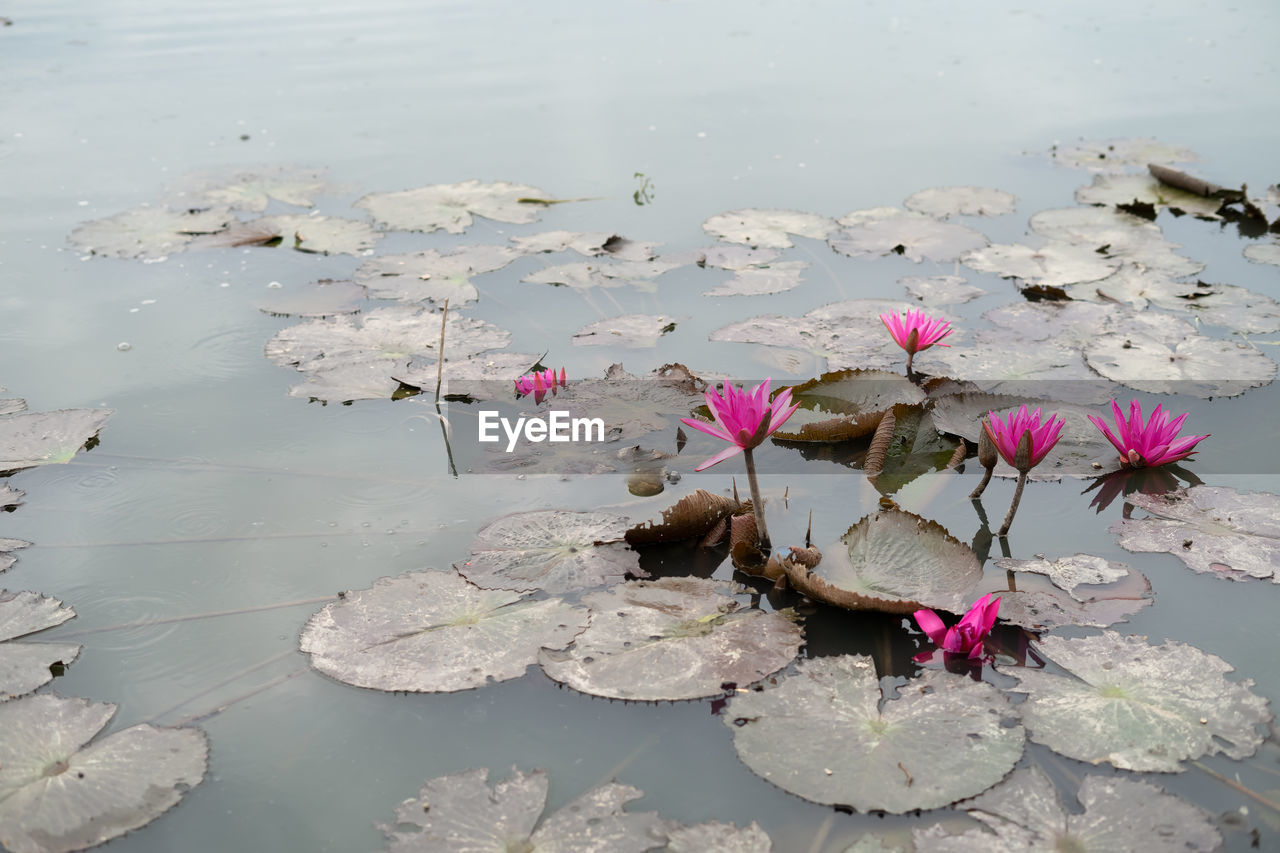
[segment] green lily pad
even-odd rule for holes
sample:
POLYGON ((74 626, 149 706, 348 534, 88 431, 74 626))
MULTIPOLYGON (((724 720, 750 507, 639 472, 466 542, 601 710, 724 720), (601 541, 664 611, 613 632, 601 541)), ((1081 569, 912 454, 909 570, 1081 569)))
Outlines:
POLYGON ((1022 756, 1025 735, 1021 725, 1001 723, 1016 716, 1005 697, 991 685, 931 669, 899 688, 895 699, 882 692, 871 657, 856 655, 804 660, 774 687, 737 695, 730 700, 723 720, 733 729, 735 750, 751 770, 779 787, 813 802, 842 805, 857 810, 897 813, 940 807, 983 791, 1000 781, 1022 756))
POLYGON ((904 205, 909 210, 934 217, 943 218, 953 215, 984 216, 999 216, 1013 212, 1017 203, 1017 197, 1010 193, 992 188, 969 186, 931 188, 914 193, 905 200, 904 205))
POLYGON ((664 849, 672 853, 770 853, 773 841, 755 821, 740 829, 735 824, 712 821, 694 825, 668 829, 668 846, 664 849))
POLYGON ((280 235, 283 245, 306 253, 360 255, 372 249, 382 235, 366 222, 355 220, 315 215, 294 214, 264 217, 249 224, 259 229, 280 235))
POLYGON ((522 676, 529 665, 536 662, 540 647, 563 648, 587 625, 587 611, 554 597, 535 601, 509 591, 480 589, 452 572, 420 571, 377 580, 370 589, 349 592, 313 615, 301 633, 300 649, 311 655, 312 666, 331 677, 356 686, 387 691, 450 692, 483 686, 490 681, 503 681, 522 676))
POLYGON ((624 580, 627 575, 642 577, 646 574, 638 567, 638 555, 623 542, 628 524, 627 517, 597 512, 575 512, 564 510, 544 510, 511 514, 492 521, 479 531, 472 545, 470 558, 454 567, 469 579, 482 587, 523 591, 542 590, 552 594, 586 589, 624 580))
POLYGON ((1172 187, 1159 181, 1149 174, 1130 175, 1100 174, 1095 176, 1091 185, 1077 190, 1075 194, 1076 200, 1082 204, 1105 205, 1121 205, 1136 202, 1174 209, 1201 219, 1216 220, 1221 218, 1217 212, 1222 203, 1222 199, 1202 196, 1172 187))
POLYGON ((49 412, 25 413, 0 418, 0 471, 9 472, 44 464, 59 464, 68 462, 99 432, 113 412, 108 409, 69 409, 49 412))
POLYGON ((607 318, 587 325, 573 335, 572 342, 574 346, 620 346, 638 348, 654 348, 662 336, 676 329, 677 322, 687 318, 662 315, 634 314, 607 318))
POLYGON ((1080 141, 1060 146, 1056 145, 1050 151, 1051 160, 1061 165, 1101 172, 1120 172, 1132 167, 1146 168, 1147 164, 1153 162, 1161 164, 1194 161, 1199 159, 1192 150, 1147 138, 1126 138, 1122 139, 1080 141))
POLYGON ((985 295, 987 291, 969 284, 963 276, 955 275, 942 275, 938 276, 911 276, 900 278, 897 282, 905 287, 910 297, 930 307, 958 304, 970 301, 985 295))
POLYGON ((196 235, 213 233, 221 230, 236 218, 229 209, 223 208, 204 210, 173 210, 163 207, 143 207, 83 224, 71 232, 68 241, 77 250, 101 256, 159 261, 176 252, 181 252, 196 235))
POLYGON ((1276 377, 1277 364, 1255 348, 1241 342, 1216 340, 1194 333, 1172 345, 1144 334, 1110 333, 1098 337, 1083 351, 1088 365, 1105 377, 1135 389, 1152 393, 1180 394, 1204 398, 1236 396, 1251 388, 1267 385, 1276 377))
POLYGON ((38 695, 0 704, 0 838, 11 853, 62 853, 92 847, 150 822, 179 802, 187 789, 200 783, 206 771, 208 746, 204 733, 194 728, 160 728, 144 724, 117 731, 94 743, 88 743, 112 718, 117 706, 49 695, 38 695))
POLYGON ((883 458, 877 467, 868 461, 866 469, 868 478, 876 490, 886 496, 895 494, 908 484, 925 474, 945 469, 950 463, 961 444, 953 438, 942 434, 934 427, 931 413, 918 406, 897 405, 893 408, 894 428, 883 458))
POLYGON ((1078 244, 1050 242, 1036 249, 1022 244, 995 244, 965 254, 960 262, 976 271, 994 273, 1003 278, 1019 279, 1028 283, 1052 287, 1060 287, 1081 282, 1091 282, 1106 278, 1119 267, 1120 262, 1101 255, 1092 249, 1078 244))
MULTIPOLYGON (((63 643, 16 643, 12 640, 61 624, 76 615, 72 609, 65 607, 56 599, 31 592, 10 592, 0 589, 0 703, 26 694, 51 681, 53 677, 50 667, 56 663, 69 664, 79 655, 80 645, 63 643)), ((0 764, 0 779, 4 768, 0 764)))
POLYGON ((733 598, 728 584, 692 577, 668 577, 653 581, 629 582, 583 596, 581 602, 591 609, 591 623, 566 652, 542 651, 539 660, 546 675, 578 691, 598 696, 639 701, 674 701, 721 695, 727 682, 745 687, 783 668, 795 658, 803 639, 800 628, 788 614, 763 611, 745 606, 733 598))
POLYGON ((1263 742, 1258 729, 1272 718, 1266 700, 1251 692, 1252 681, 1230 682, 1224 676, 1234 668, 1221 659, 1189 645, 1170 640, 1156 647, 1147 643, 1145 638, 1108 632, 1072 640, 1048 635, 1039 643, 1042 653, 1069 673, 1068 677, 1022 668, 1002 668, 1020 681, 1011 691, 1028 694, 1020 713, 1032 739, 1070 758, 1093 763, 1109 762, 1122 770, 1177 772, 1185 769, 1181 761, 1219 752, 1238 760, 1252 755, 1263 742))
POLYGON ((363 263, 354 275, 356 281, 368 287, 372 297, 413 302, 431 301, 440 304, 447 298, 454 307, 480 298, 471 277, 503 268, 522 255, 519 251, 505 246, 467 245, 445 253, 434 250, 372 258, 363 263))
POLYGON ((788 235, 793 235, 822 240, 837 226, 831 219, 815 214, 786 210, 752 209, 741 209, 714 216, 705 221, 702 226, 704 231, 728 242, 745 244, 753 248, 789 248, 794 245, 788 235))
POLYGON ((942 222, 932 217, 889 208, 849 213, 839 221, 842 227, 828 237, 828 243, 836 252, 853 257, 876 255, 900 254, 917 263, 926 259, 941 263, 954 261, 967 252, 986 246, 988 241, 981 233, 961 225, 942 222))
POLYGON ((473 223, 473 214, 497 221, 520 224, 532 222, 538 218, 543 205, 520 199, 546 199, 546 193, 534 187, 503 182, 483 183, 474 179, 455 184, 440 184, 402 191, 369 194, 356 201, 355 206, 366 210, 380 223, 393 230, 430 232, 443 229, 452 234, 460 234, 473 223))
POLYGON ((762 295, 789 291, 800 285, 802 272, 809 266, 809 262, 799 261, 776 262, 767 266, 748 267, 737 269, 733 278, 710 290, 704 292, 705 296, 721 297, 725 296, 762 295))
POLYGON ((188 175, 175 188, 181 196, 195 198, 202 206, 212 205, 261 213, 272 200, 299 207, 313 208, 315 196, 336 190, 326 181, 324 170, 314 170, 283 166, 199 172, 188 175))
POLYGON ((1076 797, 1084 810, 1083 814, 1066 811, 1052 782, 1039 767, 1019 768, 1006 781, 961 806, 990 830, 976 829, 952 835, 943 824, 912 832, 917 853, 961 853, 978 849, 992 853, 1033 853, 1050 850, 1078 853, 1111 853, 1115 851, 1143 851, 1147 853, 1210 853, 1221 849, 1222 839, 1211 818, 1205 811, 1146 782, 1119 777, 1085 776, 1076 797))
POLYGON ((387 838, 387 853, 516 853, 522 851, 609 851, 613 853, 640 853, 666 844, 666 824, 655 812, 625 813, 625 804, 643 795, 638 789, 612 782, 596 787, 541 820, 550 784, 545 771, 525 773, 513 767, 510 776, 491 788, 487 783, 488 769, 481 768, 428 780, 416 796, 397 806, 395 823, 378 826, 387 838))

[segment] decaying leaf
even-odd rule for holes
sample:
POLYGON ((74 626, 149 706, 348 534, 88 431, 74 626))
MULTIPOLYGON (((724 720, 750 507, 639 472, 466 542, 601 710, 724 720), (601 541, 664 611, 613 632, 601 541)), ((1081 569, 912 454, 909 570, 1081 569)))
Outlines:
POLYGON ((625 540, 633 546, 674 542, 703 537, 725 518, 740 511, 743 505, 731 497, 714 494, 702 489, 698 489, 693 493, 682 498, 673 505, 662 511, 661 519, 656 522, 650 521, 635 525, 625 531, 625 540))
POLYGON ((543 205, 521 200, 547 197, 544 192, 534 187, 503 182, 483 183, 474 179, 455 184, 440 184, 402 191, 369 194, 356 201, 355 206, 366 210, 379 222, 394 230, 429 232, 442 229, 452 234, 460 234, 473 223, 473 214, 497 221, 512 223, 527 223, 537 220, 543 205))

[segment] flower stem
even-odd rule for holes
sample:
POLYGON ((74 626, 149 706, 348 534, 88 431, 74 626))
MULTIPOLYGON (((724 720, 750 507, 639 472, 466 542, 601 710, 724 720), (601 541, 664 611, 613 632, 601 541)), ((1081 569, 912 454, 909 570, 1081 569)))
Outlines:
POLYGON ((756 524, 758 537, 758 547, 762 550, 767 550, 771 548, 771 544, 765 521, 763 502, 758 485, 752 449, 747 447, 744 451, 745 461, 756 524))
POLYGON ((909 376, 913 373, 913 366, 914 352, 907 352, 906 371, 909 376))
POLYGON ((991 479, 993 471, 993 467, 989 467, 985 469, 983 478, 976 488, 969 495, 970 500, 978 500, 985 490, 991 479))
POLYGON ((1023 491, 1027 478, 1027 472, 1023 471, 1019 475, 1013 498, 1010 507, 1002 525, 996 535, 1001 538, 1006 537, 1018 508, 1023 491))

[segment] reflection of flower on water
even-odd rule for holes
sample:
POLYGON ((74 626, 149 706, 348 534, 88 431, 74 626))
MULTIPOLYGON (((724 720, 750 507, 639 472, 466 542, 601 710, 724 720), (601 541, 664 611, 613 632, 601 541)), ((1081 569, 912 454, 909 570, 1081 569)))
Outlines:
MULTIPOLYGON (((1137 493, 1151 495, 1164 494, 1179 489, 1179 478, 1190 486, 1198 485, 1202 482, 1196 475, 1180 466, 1166 463, 1159 467, 1151 468, 1136 468, 1117 471, 1095 480, 1082 494, 1097 490, 1090 504, 1099 515, 1119 496, 1137 493)), ((1133 507, 1126 502, 1122 514, 1127 519, 1133 507)))

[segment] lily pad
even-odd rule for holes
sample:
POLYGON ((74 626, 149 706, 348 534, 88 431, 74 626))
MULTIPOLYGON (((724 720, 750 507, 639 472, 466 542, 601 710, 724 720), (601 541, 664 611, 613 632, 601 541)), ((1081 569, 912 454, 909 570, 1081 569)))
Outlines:
POLYGON ((1207 220, 1216 220, 1221 218, 1216 212, 1222 204, 1222 199, 1198 195, 1166 185, 1148 174, 1129 175, 1100 174, 1095 176, 1091 185, 1077 190, 1075 194, 1076 200, 1082 204, 1105 205, 1122 205, 1137 202, 1169 208, 1207 220))
POLYGON ((1177 772, 1185 768, 1181 761, 1219 752, 1238 760, 1252 755, 1264 740, 1256 728, 1272 719, 1265 700, 1251 692, 1252 681, 1230 682, 1224 678, 1233 668, 1222 659, 1189 645, 1170 640, 1159 646, 1149 645, 1145 638, 1108 632, 1071 640, 1048 635, 1039 643, 1042 653, 1069 673, 1066 677, 1024 668, 1003 668, 1020 681, 1011 691, 1028 694, 1020 713, 1032 739, 1066 756, 1091 763, 1109 762, 1122 770, 1177 772))
POLYGON ((1107 258, 1090 248, 1076 244, 1051 242, 1036 249, 1022 244, 996 244, 967 253, 960 259, 963 264, 978 271, 994 273, 1003 278, 1016 278, 1032 284, 1059 287, 1080 282, 1092 282, 1108 277, 1119 267, 1121 262, 1107 258))
POLYGON ((371 296, 382 299, 393 299, 409 302, 431 301, 440 304, 447 298, 454 307, 478 299, 479 295, 470 277, 503 268, 522 255, 519 251, 505 246, 469 245, 444 253, 434 250, 372 258, 363 263, 354 274, 355 280, 369 288, 371 296))
POLYGON ((1180 394, 1204 398, 1236 396, 1251 388, 1267 385, 1274 379, 1277 371, 1276 363, 1256 349, 1240 342, 1215 340, 1198 334, 1190 334, 1174 346, 1143 334, 1111 333, 1097 337, 1083 352, 1088 365, 1105 377, 1135 389, 1152 393, 1180 394))
POLYGON ((639 701, 685 700, 723 694, 725 684, 750 685, 788 665, 795 657, 803 640, 800 628, 788 614, 753 609, 735 601, 727 584, 693 577, 668 577, 653 581, 634 581, 582 596, 581 602, 591 609, 591 623, 566 652, 543 651, 538 658, 547 676, 576 690, 596 696, 639 701))
POLYGON ((1204 269, 1204 264, 1174 253, 1179 246, 1166 240, 1157 224, 1134 215, 1103 207, 1078 207, 1044 210, 1032 216, 1029 223, 1032 230, 1051 240, 1084 245, 1108 257, 1142 265, 1146 269, 1174 277, 1194 275, 1204 269))
POLYGON ((509 777, 490 788, 487 782, 488 770, 483 768, 429 779, 416 796, 397 807, 395 822, 378 827, 387 836, 387 853, 513 853, 517 851, 609 851, 619 853, 640 853, 664 845, 667 839, 665 822, 654 812, 626 813, 624 804, 643 795, 638 789, 612 782, 596 787, 541 820, 550 784, 545 770, 525 773, 513 768, 509 777))
POLYGON ((1016 590, 992 590, 1001 596, 1000 619, 1038 632, 1064 626, 1107 627, 1122 621, 1153 602, 1150 583, 1142 574, 1121 563, 1113 563, 1092 555, 1078 554, 1073 556, 1052 561, 1042 558, 1030 560, 998 559, 993 566, 1012 572, 1028 572, 1047 576, 1053 585, 1027 583, 1025 578, 1018 582, 1016 590))
POLYGON ((715 297, 749 295, 763 295, 789 291, 799 286, 802 272, 810 265, 806 261, 786 261, 772 264, 768 266, 743 268, 736 271, 733 278, 715 288, 704 292, 704 295, 715 297))
POLYGON ((613 288, 627 286, 634 286, 643 291, 654 291, 653 279, 681 265, 659 259, 650 261, 628 261, 612 263, 596 262, 571 263, 547 267, 529 274, 520 280, 525 283, 544 284, 568 287, 579 290, 587 290, 593 288, 613 288))
POLYGON ((976 829, 952 836, 942 824, 912 832, 917 853, 958 853, 979 849, 993 853, 1033 853, 1048 850, 1100 853, 1115 851, 1143 851, 1147 853, 1211 853, 1221 848, 1222 840, 1209 815, 1199 808, 1146 782, 1119 777, 1085 776, 1076 797, 1085 811, 1081 814, 1066 811, 1051 780, 1037 767, 1017 769, 1006 781, 961 806, 991 830, 976 829))
POLYGON ((969 284, 963 276, 955 275, 943 275, 939 276, 911 276, 900 278, 897 282, 905 287, 910 297, 930 306, 952 305, 967 302, 985 295, 987 291, 969 284))
POLYGON ((794 245, 788 235, 793 235, 816 239, 823 239, 836 228, 835 222, 826 217, 804 212, 786 210, 748 209, 736 210, 714 216, 705 221, 702 226, 704 231, 728 242, 745 244, 753 248, 789 248, 794 245))
POLYGON ((1273 241, 1250 244, 1243 249, 1243 256, 1254 263, 1280 265, 1280 242, 1273 241))
POLYGON ((27 407, 26 400, 19 398, 6 398, 0 400, 0 416, 8 415, 26 411, 27 407))
MULTIPOLYGON (((509 400, 513 392, 513 381, 521 376, 526 375, 539 360, 539 355, 525 353, 487 352, 463 359, 446 361, 442 374, 442 396, 475 400, 509 400)), ((438 371, 436 363, 416 364, 392 373, 393 377, 401 384, 424 390, 434 390, 438 371)))
POLYGON ((288 395, 303 399, 344 403, 358 400, 391 399, 401 391, 401 383, 389 375, 396 371, 391 365, 374 362, 360 362, 327 366, 321 365, 305 372, 305 380, 290 387, 288 395))
POLYGON ((26 494, 20 490, 14 489, 7 482, 0 485, 0 510, 4 511, 8 511, 22 503, 22 499, 26 494))
POLYGON ((1126 138, 1122 139, 1081 141, 1061 146, 1055 145, 1050 153, 1051 159, 1064 166, 1102 172, 1118 172, 1133 167, 1145 168, 1147 164, 1153 162, 1161 164, 1194 161, 1199 158, 1189 149, 1145 138, 1126 138))
POLYGON ((551 231, 528 235, 512 237, 510 241, 518 252, 526 254, 547 253, 571 250, 588 257, 610 256, 622 260, 645 261, 653 259, 656 255, 656 244, 633 241, 609 232, 585 232, 551 231))
POLYGON ((11 853, 61 853, 95 846, 148 823, 179 802, 186 790, 202 781, 207 765, 207 740, 203 732, 192 728, 158 728, 145 723, 115 732, 93 744, 87 743, 111 720, 117 706, 39 694, 0 705, 0 838, 11 853))
POLYGON ((777 686, 732 697, 723 720, 734 730, 734 746, 743 762, 754 772, 783 789, 814 802, 841 805, 860 811, 881 810, 892 813, 940 807, 983 791, 1003 779, 1022 755, 1025 735, 1021 725, 1001 723, 1015 716, 1005 697, 991 685, 934 669, 900 687, 896 699, 882 693, 871 657, 856 655, 801 660, 795 674, 782 678, 777 686))
POLYGON ((177 187, 180 195, 195 197, 202 205, 213 205, 261 213, 272 200, 299 207, 313 208, 315 196, 336 190, 326 181, 324 170, 314 170, 283 166, 201 172, 186 176, 177 187))
POLYGON ((1133 570, 1128 565, 1109 561, 1103 558, 1086 554, 1077 554, 1052 561, 1040 556, 1032 560, 1019 560, 1008 558, 996 560, 993 565, 1007 571, 1028 572, 1047 576, 1054 585, 1072 594, 1077 601, 1088 600, 1075 592, 1080 585, 1102 585, 1114 583, 1128 576, 1133 570))
POLYGON ((172 210, 168 208, 143 206, 134 210, 79 225, 69 236, 69 243, 78 250, 102 256, 158 261, 173 253, 182 251, 195 236, 219 231, 236 218, 227 208, 204 210, 172 210))
POLYGON ((746 827, 740 828, 733 824, 711 821, 695 825, 669 829, 667 851, 671 853, 770 853, 773 843, 766 832, 754 821, 746 827))
POLYGON ((300 649, 312 656, 312 666, 329 676, 355 686, 388 691, 453 692, 520 677, 537 658, 539 647, 563 648, 587 625, 587 611, 554 597, 535 601, 509 591, 480 589, 452 572, 420 571, 377 580, 371 588, 352 592, 314 614, 302 631, 300 649))
POLYGON ((828 243, 837 252, 853 257, 876 255, 900 254, 917 263, 927 259, 940 263, 954 261, 967 252, 986 246, 988 241, 981 233, 961 225, 942 222, 932 217, 889 208, 853 212, 840 220, 842 228, 829 236, 828 243))
POLYGON ((1194 284, 1175 280, 1162 271, 1149 269, 1141 264, 1123 263, 1112 275, 1100 280, 1071 285, 1064 288, 1072 300, 1129 305, 1136 309, 1144 309, 1150 304, 1167 305, 1194 292, 1194 284))
POLYGON ((961 445, 953 438, 940 434, 933 424, 932 415, 921 407, 900 405, 893 408, 894 422, 892 433, 887 433, 888 443, 882 456, 874 451, 869 453, 864 468, 869 480, 877 491, 886 496, 895 494, 908 484, 927 473, 943 470, 950 465, 961 445))
POLYGON ((755 267, 768 266, 782 256, 782 250, 774 248, 755 248, 739 245, 715 245, 670 254, 666 256, 668 260, 685 264, 693 264, 703 268, 709 267, 735 271, 755 267))
MULTIPOLYGON (((11 552, 15 550, 19 550, 30 546, 31 543, 23 540, 8 538, 0 538, 0 573, 11 567, 18 560, 11 552)), ((11 506, 15 504, 4 504, 5 507, 11 506)), ((22 495, 21 491, 15 494, 22 495)))
POLYGON ((266 217, 252 223, 255 227, 280 234, 284 245, 303 252, 323 254, 341 254, 360 255, 373 248, 382 235, 366 222, 355 220, 315 215, 296 214, 266 217))
POLYGON ((1237 491, 1226 487, 1200 485, 1167 494, 1128 494, 1124 499, 1152 516, 1145 519, 1125 519, 1110 528, 1121 547, 1132 552, 1166 552, 1177 556, 1193 571, 1233 580, 1268 579, 1280 584, 1280 495, 1237 491))
POLYGON ((0 471, 9 472, 44 464, 57 464, 69 462, 82 447, 98 433, 112 413, 110 409, 69 409, 49 412, 25 413, 0 418, 0 471))
POLYGON ((992 188, 969 186, 928 188, 913 194, 905 200, 904 205, 907 209, 926 215, 943 218, 953 215, 986 216, 998 216, 1013 212, 1017 203, 1017 197, 1010 193, 992 188))
POLYGON ((467 561, 455 565, 455 569, 482 587, 524 591, 541 590, 552 593, 582 590, 624 580, 627 575, 644 577, 645 573, 638 566, 638 555, 623 542, 628 524, 626 517, 596 512, 575 512, 564 510, 544 510, 507 515, 489 523, 478 532, 467 561))
MULTIPOLYGON (((56 663, 69 664, 79 655, 80 645, 63 643, 16 643, 11 640, 61 624, 74 616, 74 612, 56 599, 31 592, 10 592, 0 589, 0 703, 26 694, 51 681, 53 677, 50 667, 56 663)), ((0 780, 3 779, 4 766, 0 763, 0 780)), ((0 792, 5 787, 0 781, 0 792)))
POLYGON ((1183 292, 1166 298, 1152 300, 1160 307, 1184 311, 1202 323, 1229 328, 1233 331, 1248 334, 1272 333, 1280 330, 1280 303, 1266 295, 1234 285, 1211 284, 1200 281, 1183 292))
POLYGON ((687 318, 675 318, 663 315, 650 315, 634 314, 608 318, 587 325, 573 335, 572 342, 574 346, 620 346, 638 348, 651 348, 657 345, 659 338, 675 329, 678 320, 682 321, 687 318))
POLYGON ((460 234, 473 223, 473 214, 497 221, 520 224, 532 222, 538 218, 543 205, 520 199, 546 199, 546 193, 534 187, 503 182, 483 183, 474 179, 455 184, 440 184, 402 191, 369 194, 356 201, 355 206, 366 210, 379 222, 393 230, 430 232, 443 229, 452 234, 460 234))
POLYGON ((730 516, 743 510, 744 504, 727 496, 715 494, 702 489, 698 489, 662 511, 661 521, 637 524, 627 530, 625 536, 626 541, 633 546, 673 542, 702 537, 730 516))
POLYGON ((885 411, 898 404, 915 405, 927 399, 923 390, 900 374, 881 370, 846 369, 825 373, 817 378, 792 387, 792 399, 805 407, 824 412, 853 415, 885 411))
POLYGON ((338 281, 325 279, 309 284, 297 291, 272 291, 272 295, 259 299, 255 305, 259 310, 271 315, 316 319, 359 312, 366 296, 366 288, 349 281, 338 281))
POLYGON ((572 417, 601 417, 605 423, 608 440, 630 441, 669 426, 669 415, 688 416, 697 405, 705 403, 706 383, 693 376, 681 365, 669 365, 645 376, 628 375, 619 364, 611 366, 605 379, 591 379, 572 383, 557 396, 557 408, 567 409, 572 417))

